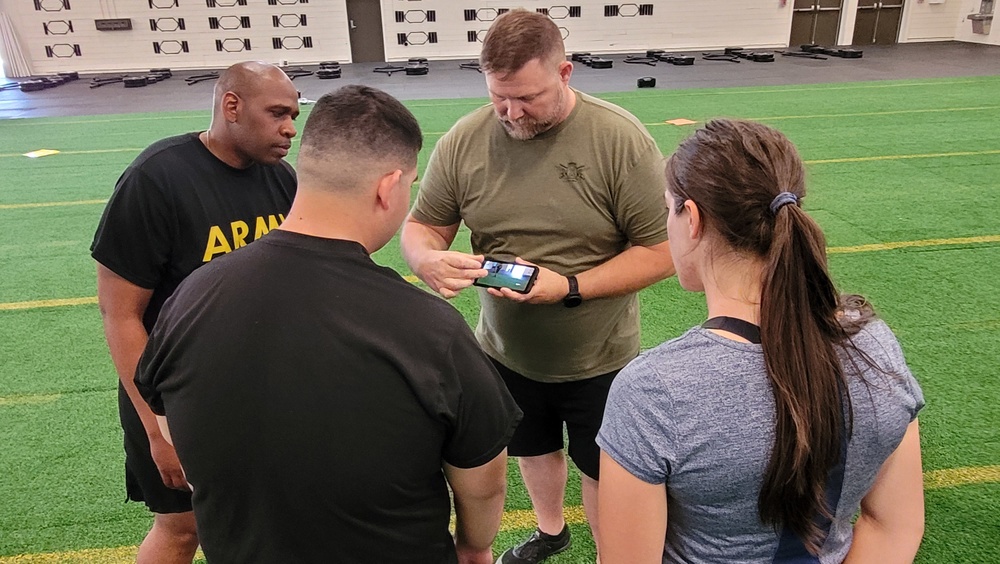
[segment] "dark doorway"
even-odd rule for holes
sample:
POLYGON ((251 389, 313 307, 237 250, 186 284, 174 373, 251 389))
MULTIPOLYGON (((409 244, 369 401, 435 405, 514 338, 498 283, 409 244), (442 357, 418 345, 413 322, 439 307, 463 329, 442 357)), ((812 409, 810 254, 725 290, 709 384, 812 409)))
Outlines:
POLYGON ((352 60, 353 63, 376 62, 384 62, 385 58, 381 17, 381 6, 379 0, 347 0, 346 4, 352 60))
POLYGON ((842 0, 794 0, 793 15, 789 45, 793 47, 803 44, 836 45, 841 15, 842 0))
POLYGON ((904 4, 904 0, 891 0, 883 2, 876 0, 859 0, 857 15, 852 43, 856 45, 869 45, 873 44, 884 45, 897 43, 897 37, 900 26, 904 4))

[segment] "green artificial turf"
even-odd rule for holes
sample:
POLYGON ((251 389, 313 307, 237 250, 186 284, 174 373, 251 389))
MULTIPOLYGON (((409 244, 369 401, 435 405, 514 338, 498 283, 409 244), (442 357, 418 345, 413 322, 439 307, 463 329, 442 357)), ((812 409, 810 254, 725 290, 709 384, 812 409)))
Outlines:
MULTIPOLYGON (((783 131, 795 142, 807 163, 809 192, 804 204, 827 233, 831 269, 843 290, 868 295, 898 335, 928 402, 920 417, 925 470, 1000 465, 1000 385, 995 367, 1000 366, 1000 243, 1000 127, 1000 77, 987 77, 705 90, 646 90, 601 96, 630 110, 646 125, 666 155, 695 128, 664 125, 665 120, 682 117, 702 122, 716 116, 757 118, 783 131), (974 237, 985 240, 881 250, 855 249, 859 245, 974 237)), ((149 528, 150 518, 142 506, 123 503, 121 436, 116 413, 116 378, 105 346, 97 306, 85 305, 0 310, 0 556, 135 545, 149 528)), ((87 251, 103 207, 120 173, 143 147, 160 138, 207 126, 207 111, 0 121, 0 304, 94 297, 94 267, 87 251), (43 148, 63 153, 35 160, 19 154, 43 148), (41 203, 72 204, 39 207, 41 203)), ((936 489, 927 492, 927 532, 919 563, 1000 562, 1000 484, 986 483, 936 489)), ((672 278, 641 292, 644 348, 676 336, 705 317, 702 296, 682 291, 672 278)), ((419 158, 421 171, 436 141, 460 117, 486 99, 408 102, 425 131, 425 147, 419 158)), ((552 562, 593 562, 594 549, 585 524, 575 524, 573 549, 552 562)), ((530 503, 512 460, 507 509, 530 510, 530 503)), ((374 260, 410 275, 394 239, 374 260)), ((473 324, 479 309, 474 293, 466 291, 450 302, 473 324)), ((502 531, 495 544, 498 551, 519 542, 530 530, 502 531)), ((581 503, 575 470, 566 505, 581 503)), ((468 231, 461 229, 455 248, 468 251, 468 231)))

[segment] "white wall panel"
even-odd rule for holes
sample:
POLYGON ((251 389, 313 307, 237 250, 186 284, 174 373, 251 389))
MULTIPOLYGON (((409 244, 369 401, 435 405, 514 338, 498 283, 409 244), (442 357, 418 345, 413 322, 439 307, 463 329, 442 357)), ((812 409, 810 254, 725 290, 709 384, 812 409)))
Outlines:
MULTIPOLYGON (((216 68, 247 59, 304 64, 326 60, 351 61, 345 0, 0 0, 0 7, 11 17, 26 55, 37 74, 65 71, 108 71, 141 70, 155 67, 186 68, 216 68), (131 18, 132 31, 96 31, 95 18, 131 18)), ((727 46, 778 48, 786 46, 790 31, 792 3, 781 0, 639 0, 635 3, 615 3, 610 0, 568 0, 565 4, 509 2, 500 0, 381 0, 386 60, 401 61, 411 57, 474 59, 478 56, 483 35, 500 12, 518 7, 544 11, 563 29, 568 52, 589 51, 594 53, 639 52, 649 49, 684 50, 716 49, 727 46)), ((980 0, 910 0, 904 13, 900 42, 955 40, 1000 44, 999 25, 988 35, 975 35, 966 15, 978 12, 980 0)), ((849 43, 857 0, 845 0, 840 43, 849 43)))
POLYGON ((851 45, 853 41, 854 28, 856 23, 858 0, 843 0, 841 7, 841 16, 838 34, 838 45, 851 45))
POLYGON ((563 29, 567 51, 588 51, 594 53, 633 52, 654 48, 673 50, 718 48, 732 46, 773 48, 786 46, 790 33, 791 3, 782 4, 781 0, 638 0, 634 3, 590 0, 570 0, 566 3, 539 2, 532 4, 487 0, 473 2, 452 0, 382 0, 382 9, 386 58, 391 61, 400 61, 412 57, 443 58, 476 58, 482 42, 468 40, 468 33, 475 32, 479 40, 500 11, 521 7, 532 10, 544 10, 563 29), (437 32, 437 43, 399 44, 398 33, 437 32), (437 21, 396 22, 396 11, 433 11, 437 21), (472 20, 466 20, 466 10, 471 10, 472 20))
POLYGON ((899 43, 953 40, 955 36, 955 22, 961 9, 961 0, 946 0, 935 2, 909 0, 905 7, 899 37, 899 43))
MULTIPOLYGON (((989 34, 978 34, 973 32, 973 22, 967 18, 970 14, 979 14, 981 7, 981 0, 948 0, 959 6, 958 11, 958 23, 955 29, 955 39, 962 41, 995 45, 1000 45, 1000 21, 995 20, 991 22, 989 34)), ((1000 2, 994 2, 994 9, 993 13, 995 18, 1000 17, 1000 2)))
POLYGON ((3 5, 18 32, 22 48, 37 74, 65 71, 123 71, 165 67, 176 69, 217 68, 244 60, 287 61, 291 64, 331 60, 350 61, 345 3, 340 0, 5 0, 3 5), (133 29, 126 31, 96 31, 95 19, 130 18, 133 29))

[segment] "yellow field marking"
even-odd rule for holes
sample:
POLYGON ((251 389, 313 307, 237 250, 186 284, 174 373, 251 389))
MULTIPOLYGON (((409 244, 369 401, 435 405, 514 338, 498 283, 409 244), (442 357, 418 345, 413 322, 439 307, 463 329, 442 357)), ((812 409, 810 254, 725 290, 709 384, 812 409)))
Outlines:
MULTIPOLYGON (((144 148, 117 148, 113 149, 76 150, 64 150, 59 152, 59 155, 76 155, 99 154, 131 152, 141 152, 144 148)), ((23 157, 23 154, 19 153, 5 153, 0 154, 0 158, 23 157)), ((45 162, 53 162, 51 160, 45 162)))
POLYGON ((955 468, 924 472, 924 490, 933 490, 972 484, 993 483, 1000 482, 1000 465, 973 467, 955 468))
MULTIPOLYGON (((0 557, 0 564, 120 564, 135 563, 138 546, 123 546, 115 548, 87 549, 49 553, 29 554, 7 557, 0 557)), ((196 554, 196 559, 204 560, 204 556, 200 548, 196 554)))
MULTIPOLYGON (((536 527, 537 523, 535 515, 532 510, 512 510, 504 513, 501 523, 500 531, 505 532, 520 530, 532 529, 536 527)), ((587 519, 582 505, 568 506, 564 508, 564 517, 567 524, 572 525, 587 524, 587 519)))
POLYGON ((61 151, 62 156, 63 155, 92 154, 119 153, 117 152, 139 152, 145 149, 143 148, 117 148, 113 149, 105 149, 83 150, 77 150, 61 151))
POLYGON ((97 304, 97 296, 88 297, 57 299, 30 301, 0 303, 0 311, 18 310, 70 306, 97 304))
POLYGON ((140 121, 160 121, 180 119, 189 119, 194 118, 207 119, 211 115, 208 110, 199 114, 187 115, 173 115, 159 116, 110 118, 87 120, 47 121, 41 121, 37 118, 21 118, 14 120, 7 120, 3 126, 26 125, 33 127, 49 125, 65 125, 105 123, 133 122, 140 121))
POLYGON ((883 243, 841 247, 829 247, 826 253, 833 254, 867 252, 881 251, 913 247, 928 247, 948 245, 991 243, 1000 242, 1000 235, 992 235, 990 236, 984 236, 944 239, 934 239, 883 243))
MULTIPOLYGON (((862 157, 850 157, 827 159, 808 160, 802 161, 808 165, 880 161, 917 159, 940 158, 968 156, 976 156, 1000 154, 1000 149, 994 150, 972 151, 936 153, 901 155, 885 155, 862 157)), ((144 150, 140 148, 123 148, 119 149, 84 150, 78 151, 63 151, 59 154, 67 155, 131 152, 138 152, 144 150)), ((23 156, 18 153, 8 153, 0 154, 0 158, 23 156)), ((426 132, 424 136, 443 135, 445 132, 426 132)))
POLYGON ((0 406, 25 405, 40 405, 54 402, 61 398, 63 394, 27 394, 23 395, 17 395, 4 397, 0 396, 0 406))
POLYGON ((0 557, 0 564, 102 564, 135 562, 138 546, 123 546, 115 548, 87 549, 48 553, 28 554, 6 557, 0 557))
POLYGON ((1000 149, 996 150, 972 151, 941 153, 915 154, 907 155, 888 155, 864 157, 853 157, 815 160, 807 160, 803 162, 806 164, 812 165, 819 164, 844 163, 894 160, 919 159, 970 156, 976 156, 1000 154, 1000 149))
POLYGON ((833 118, 878 116, 931 113, 940 113, 973 111, 1000 110, 1000 106, 982 106, 978 107, 944 108, 934 108, 903 110, 898 110, 836 114, 793 115, 787 116, 774 116, 745 118, 750 120, 763 121, 798 119, 833 118))
MULTIPOLYGON (((0 557, 0 564, 123 564, 134 562, 138 546, 123 546, 115 548, 87 549, 48 553, 28 554, 4 557, 0 557)), ((1000 482, 1000 465, 994 466, 956 468, 924 472, 924 490, 933 490, 968 485, 1000 482)), ((499 531, 507 532, 533 529, 537 523, 532 510, 512 510, 504 513, 499 531)), ((570 525, 581 525, 587 522, 583 507, 578 505, 564 508, 565 521, 570 525)), ((199 550, 198 558, 204 558, 199 550)))
MULTIPOLYGON (((1000 235, 982 236, 945 239, 935 239, 882 243, 842 247, 829 247, 826 251, 830 254, 838 254, 881 251, 913 247, 927 247, 952 245, 992 243, 1000 242, 1000 235)), ((79 298, 58 299, 18 302, 0 303, 0 311, 30 309, 53 307, 97 304, 97 297, 83 297, 79 298)), ((402 277, 407 281, 413 283, 420 283, 419 279, 413 275, 409 275, 402 277)))
MULTIPOLYGON (((77 155, 100 154, 131 152, 140 152, 144 150, 144 148, 114 148, 112 149, 75 150, 63 150, 59 151, 58 155, 77 155)), ((22 153, 6 153, 0 154, 0 158, 6 158, 24 156, 22 153)), ((291 142, 294 147, 298 143, 298 139, 293 139, 291 142)))
MULTIPOLYGON (((757 121, 769 121, 803 119, 838 118, 915 114, 930 113, 941 113, 971 111, 1000 110, 1000 106, 982 106, 978 107, 944 108, 933 108, 902 110, 832 114, 795 115, 751 117, 745 119, 757 121)), ((663 126, 668 124, 664 122, 658 122, 654 123, 644 123, 643 125, 648 127, 653 126, 663 126)))
POLYGON ((412 104, 404 101, 404 105, 408 108, 445 108, 454 107, 473 106, 477 108, 485 106, 489 104, 488 98, 482 97, 474 98, 464 99, 467 101, 448 103, 424 103, 426 104, 416 103, 412 104))
MULTIPOLYGON (((924 490, 934 490, 967 485, 994 483, 1000 483, 1000 465, 994 466, 972 467, 955 468, 924 472, 924 490)), ((531 529, 538 525, 533 510, 513 510, 503 513, 500 531, 509 531, 531 529)), ((567 506, 564 510, 565 521, 571 525, 585 524, 587 521, 583 506, 567 506)))
POLYGON ((99 205, 106 204, 108 200, 102 199, 97 199, 93 200, 87 200, 52 202, 29 203, 15 204, 0 204, 0 210, 24 209, 67 206, 90 205, 99 205))
POLYGON ((995 318, 991 319, 982 319, 948 323, 943 326, 950 329, 961 330, 971 329, 977 331, 997 329, 1000 328, 1000 318, 995 318))

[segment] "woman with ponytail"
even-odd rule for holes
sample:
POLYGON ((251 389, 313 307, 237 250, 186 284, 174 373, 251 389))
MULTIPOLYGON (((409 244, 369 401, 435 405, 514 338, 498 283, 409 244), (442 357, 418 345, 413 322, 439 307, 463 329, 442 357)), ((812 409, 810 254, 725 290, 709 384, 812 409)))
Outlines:
POLYGON ((657 562, 911 562, 923 535, 923 493, 917 414, 923 405, 921 389, 908 370, 894 335, 860 296, 840 297, 828 273, 823 232, 800 206, 805 193, 803 164, 791 142, 774 129, 752 122, 715 119, 686 140, 668 160, 666 169, 669 241, 681 287, 705 294, 709 320, 688 332, 641 355, 621 372, 612 389, 598 441, 603 450, 598 500, 602 564, 637 564, 657 562))

